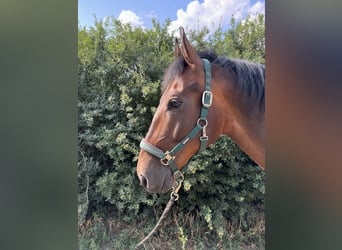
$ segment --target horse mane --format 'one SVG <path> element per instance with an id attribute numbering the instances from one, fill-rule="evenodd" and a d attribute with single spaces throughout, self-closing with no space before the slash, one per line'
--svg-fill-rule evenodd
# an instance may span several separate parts
<path id="1" fill-rule="evenodd" d="M 263 64 L 261 64 L 239 59 L 234 59 L 224 56 L 217 56 L 215 52 L 211 51 L 199 51 L 198 53 L 201 58 L 209 60 L 211 63 L 215 64 L 224 68 L 224 70 L 232 74 L 235 81 L 236 87 L 240 94 L 241 99 L 249 102 L 255 107 L 256 103 L 260 110 L 264 112 L 265 106 L 264 86 L 265 78 L 265 68 Z M 162 85 L 162 93 L 164 92 L 169 82 L 171 82 L 175 76 L 181 74 L 188 66 L 183 57 L 181 55 L 172 63 L 166 71 Z"/>

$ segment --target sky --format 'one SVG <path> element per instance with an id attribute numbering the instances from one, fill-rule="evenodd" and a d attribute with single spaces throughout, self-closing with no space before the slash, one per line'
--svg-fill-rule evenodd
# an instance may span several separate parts
<path id="1" fill-rule="evenodd" d="M 130 23 L 134 27 L 152 28 L 152 18 L 157 19 L 162 25 L 167 18 L 171 19 L 170 31 L 177 30 L 180 25 L 187 29 L 200 29 L 205 25 L 211 30 L 215 30 L 221 24 L 223 28 L 228 27 L 232 16 L 239 20 L 244 19 L 248 14 L 255 15 L 261 13 L 265 14 L 265 0 L 166 0 L 78 0 L 78 22 L 80 26 L 94 26 L 94 14 L 98 20 L 103 20 L 112 16 L 124 23 Z"/>

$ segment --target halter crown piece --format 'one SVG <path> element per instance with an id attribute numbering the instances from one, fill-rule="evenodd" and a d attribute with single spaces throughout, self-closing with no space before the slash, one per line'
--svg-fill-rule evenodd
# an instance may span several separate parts
<path id="1" fill-rule="evenodd" d="M 205 150 L 208 141 L 208 137 L 206 133 L 206 129 L 208 125 L 207 116 L 209 107 L 212 105 L 212 92 L 210 91 L 211 75 L 211 67 L 210 62 L 206 59 L 202 59 L 205 75 L 205 88 L 202 94 L 202 106 L 200 116 L 194 128 L 174 147 L 171 150 L 164 152 L 158 148 L 142 139 L 140 144 L 140 148 L 146 151 L 156 157 L 159 158 L 162 165 L 170 167 L 173 173 L 176 180 L 181 179 L 180 182 L 184 180 L 183 174 L 188 168 L 189 163 L 192 158 L 191 158 L 180 171 L 175 164 L 176 153 L 183 149 L 186 144 L 192 139 L 202 130 L 202 134 L 200 137 L 200 148 L 196 154 Z"/>

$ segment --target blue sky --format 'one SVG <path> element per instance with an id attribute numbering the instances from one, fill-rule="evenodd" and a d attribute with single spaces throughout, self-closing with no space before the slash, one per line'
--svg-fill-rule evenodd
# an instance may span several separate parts
<path id="1" fill-rule="evenodd" d="M 102 20 L 107 17 L 113 16 L 123 22 L 128 22 L 135 26 L 139 26 L 147 28 L 151 28 L 151 18 L 156 18 L 160 23 L 164 23 L 165 19 L 168 18 L 172 20 L 170 29 L 176 29 L 181 25 L 186 28 L 196 29 L 204 26 L 215 29 L 220 24 L 227 27 L 233 14 L 236 19 L 243 19 L 249 14 L 265 13 L 265 0 L 185 0 L 170 0 L 166 1 L 160 0 L 78 0 L 78 17 L 79 25 L 84 26 L 93 26 L 94 22 L 94 13 L 98 19 Z"/>

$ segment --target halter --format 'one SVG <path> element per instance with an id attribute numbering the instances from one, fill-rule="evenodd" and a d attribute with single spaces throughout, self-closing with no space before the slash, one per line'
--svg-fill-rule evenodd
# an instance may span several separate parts
<path id="1" fill-rule="evenodd" d="M 202 130 L 202 134 L 200 137 L 200 148 L 196 154 L 202 152 L 206 147 L 208 141 L 208 137 L 206 133 L 206 129 L 208 125 L 207 116 L 209 107 L 212 105 L 212 92 L 210 91 L 211 75 L 211 67 L 210 62 L 206 59 L 202 59 L 205 75 L 205 88 L 202 94 L 202 106 L 200 116 L 194 128 L 174 147 L 171 150 L 164 152 L 158 148 L 142 139 L 140 144 L 140 148 L 155 156 L 160 159 L 162 165 L 170 167 L 173 173 L 174 177 L 179 184 L 184 180 L 183 173 L 185 173 L 192 158 L 192 156 L 190 159 L 180 171 L 175 164 L 176 153 L 183 149 L 186 144 L 192 139 Z"/>

